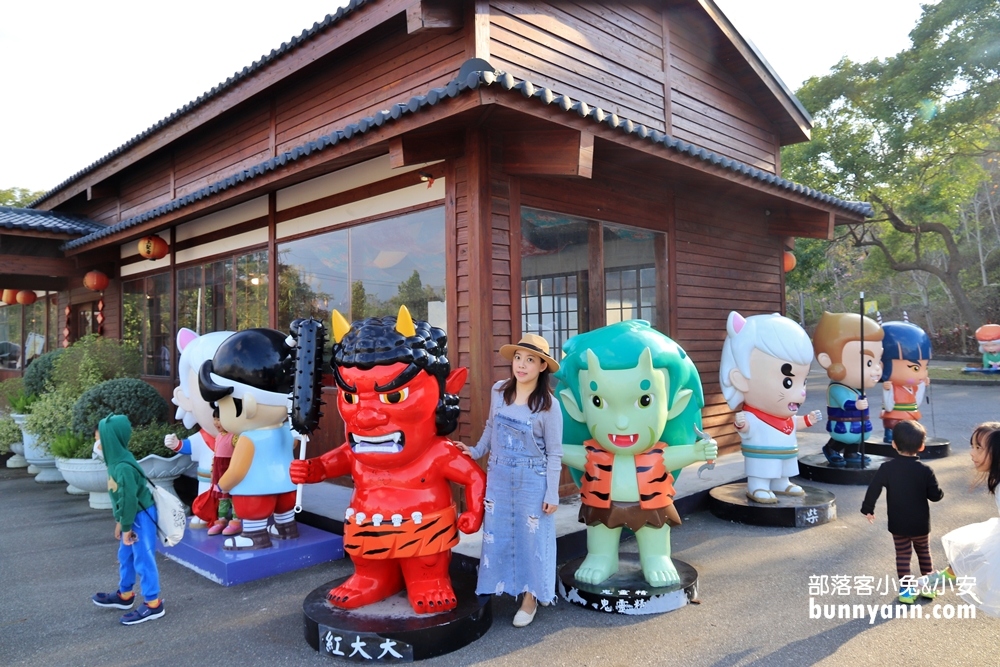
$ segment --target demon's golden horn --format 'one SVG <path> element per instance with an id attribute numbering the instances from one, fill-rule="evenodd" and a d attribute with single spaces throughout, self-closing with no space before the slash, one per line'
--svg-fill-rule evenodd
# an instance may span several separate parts
<path id="1" fill-rule="evenodd" d="M 412 318 L 408 310 L 405 305 L 401 305 L 397 317 L 395 330 L 404 336 L 411 337 L 416 334 Z"/>
<path id="2" fill-rule="evenodd" d="M 351 326 L 344 317 L 344 316 L 335 309 L 332 314 L 332 318 L 333 338 L 335 343 L 340 343 L 343 338 L 350 330 Z"/>

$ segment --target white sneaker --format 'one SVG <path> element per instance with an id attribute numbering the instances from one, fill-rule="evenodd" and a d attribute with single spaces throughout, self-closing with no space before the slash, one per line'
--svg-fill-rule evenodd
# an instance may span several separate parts
<path id="1" fill-rule="evenodd" d="M 513 626 L 518 628 L 525 627 L 530 624 L 533 620 L 537 611 L 538 605 L 536 601 L 535 608 L 529 613 L 519 609 L 515 615 L 513 622 Z"/>

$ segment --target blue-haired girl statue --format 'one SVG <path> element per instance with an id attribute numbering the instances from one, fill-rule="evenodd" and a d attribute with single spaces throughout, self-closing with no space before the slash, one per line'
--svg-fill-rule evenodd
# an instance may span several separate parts
<path id="1" fill-rule="evenodd" d="M 564 357 L 556 377 L 560 382 L 558 394 L 564 411 L 564 464 L 582 472 L 580 521 L 587 524 L 587 555 L 574 577 L 582 583 L 599 584 L 619 570 L 618 548 L 622 527 L 627 526 L 636 533 L 644 579 L 652 586 L 663 587 L 676 584 L 681 580 L 671 560 L 670 527 L 681 522 L 673 502 L 675 473 L 692 462 L 716 459 L 718 444 L 699 431 L 704 400 L 700 377 L 692 361 L 675 342 L 652 328 L 647 321 L 629 320 L 572 337 L 563 345 Z"/>
<path id="2" fill-rule="evenodd" d="M 931 358 L 931 341 L 924 330 L 908 321 L 882 322 L 882 329 L 884 333 L 882 358 L 883 405 L 881 415 L 884 428 L 884 443 L 892 443 L 892 428 L 901 421 L 919 421 L 921 417 L 919 408 L 929 384 L 928 363 Z"/>

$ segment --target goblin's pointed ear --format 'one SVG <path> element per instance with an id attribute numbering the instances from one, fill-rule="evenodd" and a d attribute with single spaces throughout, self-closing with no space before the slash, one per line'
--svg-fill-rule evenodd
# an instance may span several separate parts
<path id="1" fill-rule="evenodd" d="M 468 368 L 460 367 L 453 370 L 448 376 L 445 382 L 445 389 L 447 393 L 458 395 L 465 384 L 468 376 Z"/>
<path id="2" fill-rule="evenodd" d="M 565 388 L 559 391 L 559 396 L 562 404 L 568 415 L 575 421 L 585 423 L 585 418 L 572 392 L 569 388 Z"/>
<path id="3" fill-rule="evenodd" d="M 350 330 L 350 325 L 341 313 L 335 309 L 332 314 L 333 339 L 335 343 L 340 343 L 343 338 Z"/>
<path id="4" fill-rule="evenodd" d="M 692 389 L 682 389 L 676 394 L 673 405 L 670 409 L 668 415 L 668 420 L 675 418 L 679 415 L 686 409 L 693 394 Z"/>

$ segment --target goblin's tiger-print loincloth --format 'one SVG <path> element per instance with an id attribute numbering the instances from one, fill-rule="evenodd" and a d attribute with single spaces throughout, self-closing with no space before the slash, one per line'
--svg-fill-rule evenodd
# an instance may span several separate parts
<path id="1" fill-rule="evenodd" d="M 451 549 L 458 544 L 459 540 L 456 518 L 456 509 L 453 505 L 443 510 L 425 514 L 419 524 L 415 524 L 411 517 L 405 517 L 400 526 L 394 526 L 390 518 L 384 518 L 379 526 L 375 526 L 368 517 L 360 526 L 354 521 L 345 522 L 344 549 L 351 556 L 372 559 L 404 558 L 431 555 Z"/>

